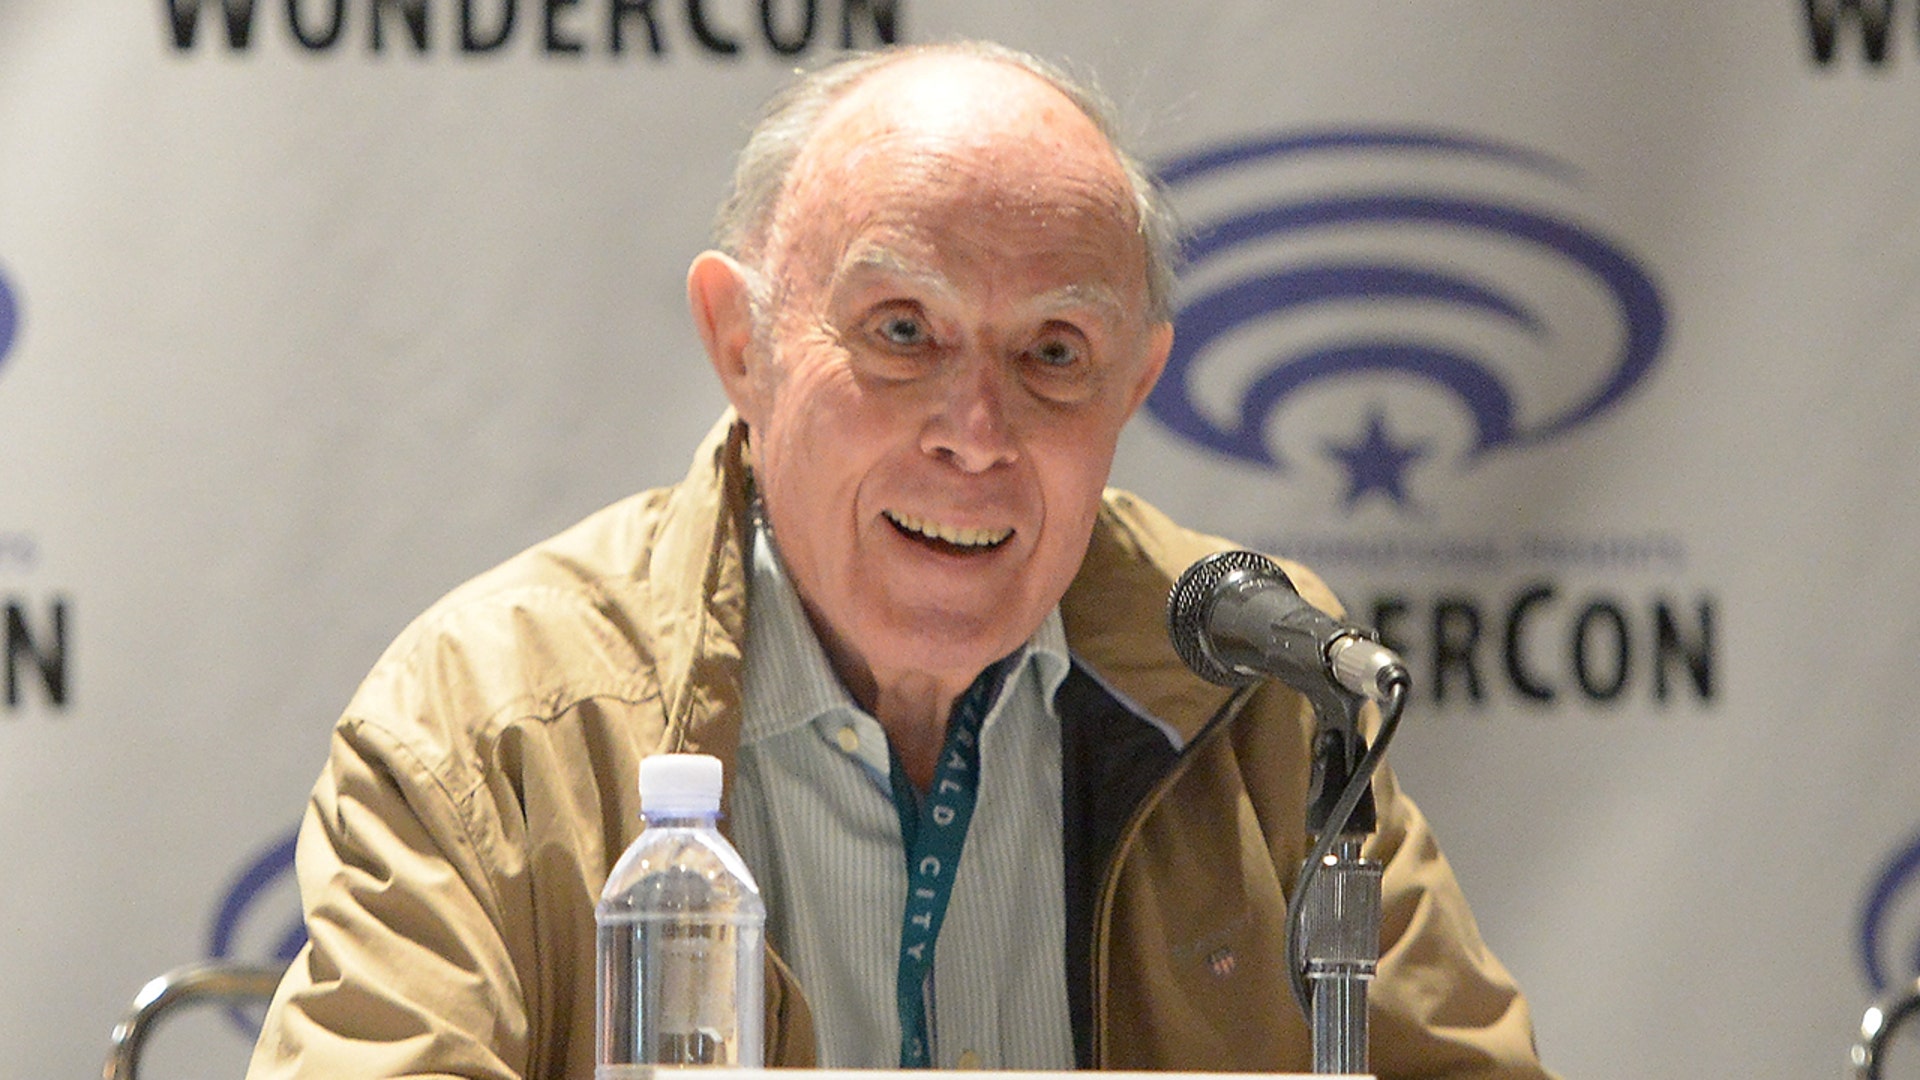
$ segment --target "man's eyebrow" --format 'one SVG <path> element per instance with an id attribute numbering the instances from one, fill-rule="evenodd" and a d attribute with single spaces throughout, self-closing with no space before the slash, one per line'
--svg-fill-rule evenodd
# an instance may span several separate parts
<path id="1" fill-rule="evenodd" d="M 925 288 L 945 293 L 958 292 L 946 275 L 922 263 L 912 260 L 894 249 L 880 246 L 866 246 L 853 251 L 835 274 L 835 285 L 871 276 L 885 276 L 906 279 Z"/>
<path id="2" fill-rule="evenodd" d="M 852 251 L 835 274 L 835 287 L 875 275 L 907 280 L 929 290 L 949 294 L 957 293 L 958 289 L 946 275 L 889 247 L 874 245 Z M 1092 308 L 1103 318 L 1115 323 L 1123 322 L 1129 309 L 1118 290 L 1102 281 L 1071 282 L 1029 298 L 1028 306 L 1037 311 L 1052 313 Z"/>
<path id="3" fill-rule="evenodd" d="M 1106 284 L 1097 282 L 1080 282 L 1066 285 L 1037 295 L 1032 302 L 1035 308 L 1045 311 L 1059 311 L 1084 308 L 1097 309 L 1104 317 L 1116 322 L 1122 321 L 1128 309 L 1121 299 L 1119 292 Z"/>

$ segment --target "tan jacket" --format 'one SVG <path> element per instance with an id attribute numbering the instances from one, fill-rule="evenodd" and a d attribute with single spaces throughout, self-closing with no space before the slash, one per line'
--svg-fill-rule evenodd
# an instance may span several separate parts
<path id="1" fill-rule="evenodd" d="M 297 864 L 310 941 L 290 969 L 270 1011 L 249 1076 L 591 1077 L 593 1060 L 594 904 L 611 864 L 638 831 L 637 761 L 651 752 L 700 749 L 732 765 L 740 718 L 745 600 L 746 483 L 739 426 L 728 419 L 704 443 L 684 483 L 628 498 L 454 591 L 415 621 L 379 660 L 341 718 L 301 831 Z M 1128 494 L 1110 492 L 1062 612 L 1072 650 L 1111 690 L 1194 740 L 1113 836 L 1115 855 L 1094 883 L 1085 972 L 1068 972 L 1091 1013 L 1080 1043 L 1097 1067 L 1240 1071 L 1306 1070 L 1310 1043 L 1284 973 L 1284 895 L 1303 856 L 1310 709 L 1282 686 L 1262 687 L 1232 717 L 1206 727 L 1230 695 L 1186 672 L 1162 630 L 1165 595 L 1181 568 L 1222 543 L 1181 529 Z M 1372 992 L 1374 1070 L 1382 1076 L 1540 1077 L 1526 1004 L 1485 944 L 1422 817 L 1384 772 L 1375 782 L 1381 818 L 1369 852 L 1386 862 L 1382 964 Z M 808 1006 L 776 955 L 769 962 L 768 1063 L 812 1065 L 815 1041 Z M 1319 579 L 1288 565 L 1310 600 L 1333 605 Z"/>

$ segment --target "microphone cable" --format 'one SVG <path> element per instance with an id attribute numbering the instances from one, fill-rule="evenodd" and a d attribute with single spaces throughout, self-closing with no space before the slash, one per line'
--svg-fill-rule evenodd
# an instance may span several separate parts
<path id="1" fill-rule="evenodd" d="M 1404 668 L 1395 666 L 1381 676 L 1387 696 L 1381 707 L 1381 722 L 1376 738 L 1362 757 L 1330 812 L 1328 821 L 1301 867 L 1288 905 L 1286 955 L 1291 984 L 1297 1001 L 1311 1029 L 1312 1023 L 1312 1002 L 1304 955 L 1305 898 L 1340 840 L 1358 804 L 1368 792 L 1372 778 L 1398 726 L 1412 680 Z"/>

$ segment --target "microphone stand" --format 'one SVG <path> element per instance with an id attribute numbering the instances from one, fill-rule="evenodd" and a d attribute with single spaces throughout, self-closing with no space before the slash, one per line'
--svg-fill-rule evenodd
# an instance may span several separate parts
<path id="1" fill-rule="evenodd" d="M 1361 854 L 1365 839 L 1377 826 L 1371 778 L 1400 719 L 1410 682 L 1405 667 L 1371 632 L 1344 624 L 1302 600 L 1280 565 L 1252 551 L 1224 551 L 1201 558 L 1183 573 L 1168 597 L 1168 630 L 1175 649 L 1196 675 L 1224 686 L 1246 685 L 1259 677 L 1277 678 L 1305 696 L 1316 713 L 1306 827 L 1312 847 L 1299 872 L 1288 906 L 1286 951 L 1290 982 L 1311 1028 L 1315 1074 L 1365 1074 L 1368 1070 L 1368 986 L 1378 968 L 1382 866 Z M 1361 709 L 1369 698 L 1382 702 L 1381 722 L 1372 748 L 1360 732 Z"/>
<path id="2" fill-rule="evenodd" d="M 1365 1074 L 1369 1069 L 1368 987 L 1376 972 L 1380 941 L 1382 865 L 1361 855 L 1363 841 L 1377 826 L 1369 768 L 1361 766 L 1369 748 L 1359 729 L 1359 714 L 1365 699 L 1329 682 L 1307 694 L 1317 717 L 1306 823 L 1313 849 L 1302 868 L 1289 910 L 1289 953 L 1295 989 L 1310 1023 L 1315 1074 Z"/>

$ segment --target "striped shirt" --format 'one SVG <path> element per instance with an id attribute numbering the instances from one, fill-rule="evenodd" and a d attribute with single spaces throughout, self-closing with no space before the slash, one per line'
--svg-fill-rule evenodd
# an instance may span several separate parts
<path id="1" fill-rule="evenodd" d="M 731 834 L 767 899 L 769 940 L 793 969 L 814 1013 L 819 1065 L 831 1068 L 898 1068 L 901 1038 L 896 988 L 907 880 L 899 821 L 892 795 L 888 746 L 881 725 L 854 702 L 833 673 L 764 527 L 756 535 L 749 593 L 744 716 L 732 796 Z M 940 1069 L 1069 1069 L 1075 1066 L 1065 982 L 1059 722 L 1051 703 L 1070 666 L 1063 627 L 1056 610 L 1015 658 L 982 727 L 979 795 L 936 949 L 930 1009 L 931 1062 Z"/>

